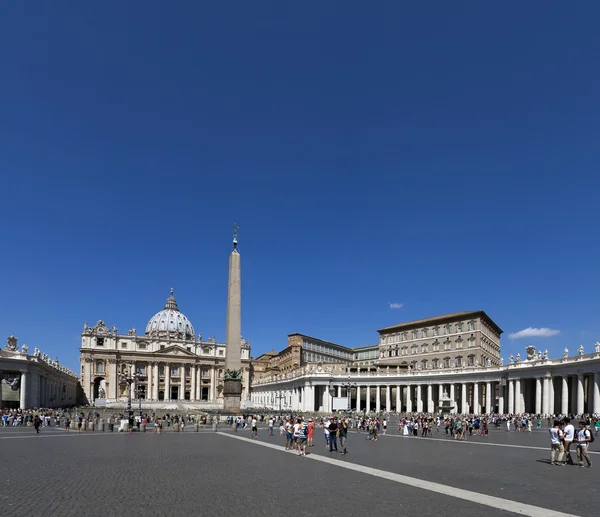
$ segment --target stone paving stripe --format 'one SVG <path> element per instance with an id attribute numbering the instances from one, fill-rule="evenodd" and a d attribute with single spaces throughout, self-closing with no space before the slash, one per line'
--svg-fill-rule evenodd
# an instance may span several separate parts
<path id="1" fill-rule="evenodd" d="M 387 434 L 385 435 L 380 435 L 379 438 L 382 438 L 382 436 L 396 438 L 411 439 L 417 441 L 436 441 L 454 443 L 489 446 L 516 448 L 539 450 L 550 451 L 550 447 L 544 447 L 520 445 L 508 444 L 502 444 L 490 442 L 486 442 L 468 441 L 470 440 L 463 441 L 451 439 L 447 439 L 428 437 L 414 437 L 401 435 Z M 600 454 L 598 451 L 588 451 L 588 454 Z M 576 449 L 572 447 L 571 451 L 572 455 Z"/>
<path id="2" fill-rule="evenodd" d="M 396 482 L 402 484 L 483 505 L 529 517 L 582 517 L 514 501 L 497 497 L 448 486 L 441 484 L 373 468 L 367 467 L 314 454 L 309 454 L 306 458 L 325 463 Z M 291 454 L 279 445 L 261 442 L 254 439 L 218 432 L 222 436 L 247 442 Z"/>

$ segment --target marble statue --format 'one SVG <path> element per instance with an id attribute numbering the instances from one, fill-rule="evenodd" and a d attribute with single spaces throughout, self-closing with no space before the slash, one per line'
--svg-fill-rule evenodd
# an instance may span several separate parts
<path id="1" fill-rule="evenodd" d="M 526 347 L 527 356 L 527 360 L 530 361 L 534 359 L 536 354 L 536 350 L 535 346 L 531 345 L 530 345 Z"/>
<path id="2" fill-rule="evenodd" d="M 22 347 L 22 353 L 26 355 L 28 351 L 28 347 L 25 343 Z"/>
<path id="3" fill-rule="evenodd" d="M 386 375 L 389 376 L 390 372 L 390 368 L 391 367 L 387 366 L 386 371 Z"/>
<path id="4" fill-rule="evenodd" d="M 600 342 L 596 342 L 595 345 L 595 353 L 600 353 Z"/>
<path id="5" fill-rule="evenodd" d="M 117 329 L 116 325 L 113 325 L 112 328 L 112 332 L 113 334 L 117 334 Z"/>
<path id="6" fill-rule="evenodd" d="M 563 351 L 563 357 L 567 358 L 569 353 L 568 349 L 566 346 Z"/>
<path id="7" fill-rule="evenodd" d="M 87 323 L 88 322 L 84 323 L 83 330 L 85 332 L 87 332 L 89 329 L 89 327 Z"/>
<path id="8" fill-rule="evenodd" d="M 520 353 L 517 353 L 516 360 L 517 363 L 520 363 L 521 361 L 521 357 Z"/>
<path id="9" fill-rule="evenodd" d="M 542 360 L 543 358 L 543 356 L 542 351 L 539 351 L 537 356 L 538 360 Z"/>
<path id="10" fill-rule="evenodd" d="M 102 399 L 106 398 L 106 396 L 104 388 L 101 387 L 100 389 L 99 387 L 98 398 Z"/>
<path id="11" fill-rule="evenodd" d="M 134 327 L 130 329 L 129 328 L 128 335 L 132 336 L 136 335 L 136 328 Z"/>
<path id="12" fill-rule="evenodd" d="M 39 358 L 40 356 L 40 351 L 36 346 L 34 349 L 33 357 L 35 358 Z"/>
<path id="13" fill-rule="evenodd" d="M 18 351 L 17 344 L 18 339 L 14 336 L 9 336 L 7 339 L 7 343 L 5 347 L 4 346 L 4 350 L 12 352 L 16 352 Z"/>
<path id="14" fill-rule="evenodd" d="M 544 351 L 543 358 L 544 360 L 548 360 L 548 349 L 545 349 Z"/>
<path id="15" fill-rule="evenodd" d="M 514 363 L 514 356 L 511 354 L 509 358 L 509 363 L 512 364 Z"/>
<path id="16" fill-rule="evenodd" d="M 580 345 L 578 349 L 578 352 L 579 356 L 583 356 L 584 354 L 584 349 L 583 345 Z"/>

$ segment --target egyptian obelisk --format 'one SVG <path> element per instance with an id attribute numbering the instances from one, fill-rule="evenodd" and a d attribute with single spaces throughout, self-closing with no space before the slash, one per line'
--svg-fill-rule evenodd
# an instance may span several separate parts
<path id="1" fill-rule="evenodd" d="M 227 315 L 225 368 L 224 387 L 224 411 L 230 413 L 238 413 L 240 409 L 242 387 L 241 348 L 241 282 L 240 255 L 237 249 L 237 232 L 238 226 L 234 224 L 233 249 L 229 261 L 229 273 Z"/>

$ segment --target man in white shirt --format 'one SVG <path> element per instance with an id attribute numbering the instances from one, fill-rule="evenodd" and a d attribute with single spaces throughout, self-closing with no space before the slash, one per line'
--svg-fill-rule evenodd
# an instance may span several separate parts
<path id="1" fill-rule="evenodd" d="M 575 428 L 571 423 L 569 417 L 564 417 L 565 426 L 563 430 L 564 436 L 564 446 L 566 461 L 567 464 L 572 465 L 573 461 L 570 452 L 570 447 L 575 437 Z"/>
<path id="2" fill-rule="evenodd" d="M 257 421 L 256 416 L 252 416 L 251 425 L 251 438 L 254 438 L 258 436 L 257 427 Z"/>
<path id="3" fill-rule="evenodd" d="M 565 466 L 564 455 L 564 449 L 562 441 L 564 435 L 560 428 L 560 422 L 556 420 L 553 427 L 549 429 L 550 438 L 551 442 L 551 465 Z"/>
<path id="4" fill-rule="evenodd" d="M 588 468 L 592 466 L 592 463 L 588 454 L 588 446 L 591 439 L 591 431 L 588 429 L 586 429 L 586 423 L 583 421 L 579 421 L 579 428 L 577 434 L 577 450 L 578 466 L 583 468 L 583 459 L 585 458 Z"/>

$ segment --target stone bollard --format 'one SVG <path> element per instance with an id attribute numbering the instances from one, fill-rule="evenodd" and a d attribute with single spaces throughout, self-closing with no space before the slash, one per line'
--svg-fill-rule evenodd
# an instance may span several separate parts
<path id="1" fill-rule="evenodd" d="M 177 423 L 172 426 L 173 428 L 173 432 L 179 432 L 179 425 Z"/>
<path id="2" fill-rule="evenodd" d="M 194 432 L 198 432 L 199 431 L 199 427 L 198 423 L 194 423 Z"/>
<path id="3" fill-rule="evenodd" d="M 214 419 L 213 418 L 212 429 L 215 432 L 219 431 L 218 430 L 218 421 Z"/>
<path id="4" fill-rule="evenodd" d="M 89 424 L 89 429 L 90 431 L 94 431 L 95 427 L 94 421 L 90 421 Z"/>
<path id="5" fill-rule="evenodd" d="M 98 431 L 103 432 L 104 432 L 105 428 L 105 423 L 103 418 L 100 418 L 98 426 Z"/>
<path id="6" fill-rule="evenodd" d="M 140 426 L 140 432 L 144 432 L 145 434 L 146 430 L 146 425 L 145 423 L 141 423 Z"/>

